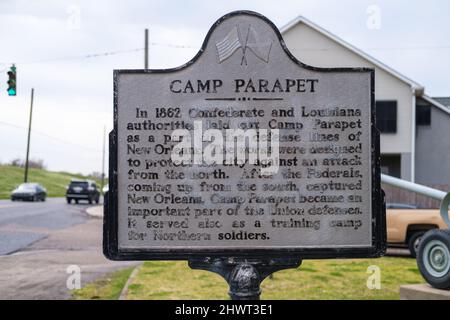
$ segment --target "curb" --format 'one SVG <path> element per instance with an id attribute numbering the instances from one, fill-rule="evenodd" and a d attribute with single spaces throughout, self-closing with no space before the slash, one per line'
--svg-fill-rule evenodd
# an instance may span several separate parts
<path id="1" fill-rule="evenodd" d="M 125 300 L 129 290 L 129 287 L 134 279 L 137 275 L 141 266 L 142 266 L 142 263 L 139 264 L 139 265 L 134 268 L 122 290 L 118 299 L 119 300 Z"/>
<path id="2" fill-rule="evenodd" d="M 103 205 L 98 205 L 96 206 L 92 206 L 88 208 L 85 210 L 86 212 L 90 217 L 102 219 L 103 217 Z"/>

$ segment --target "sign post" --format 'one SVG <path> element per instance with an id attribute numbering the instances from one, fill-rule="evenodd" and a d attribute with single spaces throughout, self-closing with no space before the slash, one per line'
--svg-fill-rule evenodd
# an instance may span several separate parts
<path id="1" fill-rule="evenodd" d="M 230 296 L 234 299 L 259 299 L 261 281 L 275 271 L 298 267 L 303 259 L 380 257 L 386 251 L 386 233 L 384 199 L 380 185 L 379 134 L 375 126 L 374 93 L 374 70 L 366 68 L 317 68 L 303 64 L 288 51 L 277 28 L 266 18 L 254 12 L 241 11 L 228 14 L 218 20 L 208 33 L 201 50 L 193 59 L 181 67 L 163 70 L 114 70 L 114 129 L 110 134 L 109 194 L 105 205 L 104 226 L 104 254 L 112 260 L 188 260 L 191 268 L 213 271 L 224 277 L 230 285 Z"/>

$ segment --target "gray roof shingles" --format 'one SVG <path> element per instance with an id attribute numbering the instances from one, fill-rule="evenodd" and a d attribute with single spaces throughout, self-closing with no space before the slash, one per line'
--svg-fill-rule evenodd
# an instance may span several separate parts
<path id="1" fill-rule="evenodd" d="M 443 105 L 449 107 L 450 109 L 450 97 L 434 97 L 436 98 L 432 98 Z"/>

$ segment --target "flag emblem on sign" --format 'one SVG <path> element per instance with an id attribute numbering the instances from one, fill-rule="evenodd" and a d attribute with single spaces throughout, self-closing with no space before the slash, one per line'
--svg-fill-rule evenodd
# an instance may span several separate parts
<path id="1" fill-rule="evenodd" d="M 258 35 L 254 29 L 250 26 L 249 26 L 247 35 L 246 44 L 246 48 L 249 48 L 253 53 L 253 54 L 261 60 L 267 63 L 269 62 L 269 56 L 272 45 L 272 41 L 268 40 L 264 41 L 259 38 Z"/>
<path id="2" fill-rule="evenodd" d="M 239 32 L 238 26 L 236 26 L 230 30 L 230 31 L 220 42 L 216 43 L 216 47 L 218 52 L 219 64 L 233 55 L 237 49 L 242 48 L 242 53 L 241 65 L 247 65 L 247 61 L 246 54 L 248 49 L 259 59 L 267 64 L 269 61 L 269 55 L 271 50 L 272 44 L 272 40 L 262 40 L 259 38 L 257 33 L 251 25 L 249 24 L 245 39 L 243 42 Z"/>
<path id="3" fill-rule="evenodd" d="M 242 47 L 242 46 L 239 39 L 239 35 L 237 27 L 234 27 L 227 35 L 223 40 L 217 43 L 216 44 L 217 49 L 218 51 L 219 61 L 222 62 L 228 58 L 233 55 L 234 52 L 238 49 Z"/>

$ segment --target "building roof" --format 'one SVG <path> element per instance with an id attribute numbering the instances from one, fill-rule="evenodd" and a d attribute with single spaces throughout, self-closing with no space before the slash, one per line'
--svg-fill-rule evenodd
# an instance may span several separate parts
<path id="1" fill-rule="evenodd" d="M 450 97 L 433 97 L 433 101 L 434 100 L 445 106 L 450 108 Z"/>
<path id="2" fill-rule="evenodd" d="M 439 101 L 424 94 L 421 97 L 426 101 L 430 103 L 432 105 L 440 109 L 449 115 L 450 115 L 450 107 L 447 106 L 439 102 Z"/>
<path id="3" fill-rule="evenodd" d="M 280 29 L 281 33 L 285 33 L 300 23 L 303 23 L 313 29 L 334 41 L 351 51 L 367 60 L 371 63 L 411 86 L 416 93 L 416 95 L 422 95 L 424 91 L 424 87 L 418 83 L 403 75 L 397 71 L 388 66 L 366 53 L 347 42 L 316 24 L 306 18 L 302 16 L 299 16 Z"/>

